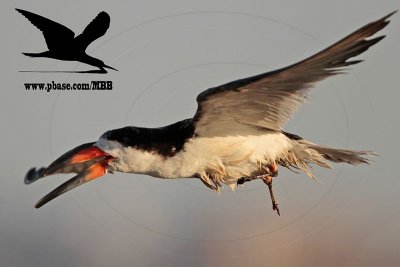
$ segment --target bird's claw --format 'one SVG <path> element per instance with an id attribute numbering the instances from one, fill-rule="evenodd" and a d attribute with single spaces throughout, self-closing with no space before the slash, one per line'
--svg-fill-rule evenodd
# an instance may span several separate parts
<path id="1" fill-rule="evenodd" d="M 272 202 L 273 210 L 276 210 L 277 213 L 280 217 L 280 211 L 278 207 L 278 203 L 276 201 L 274 202 L 275 201 Z"/>

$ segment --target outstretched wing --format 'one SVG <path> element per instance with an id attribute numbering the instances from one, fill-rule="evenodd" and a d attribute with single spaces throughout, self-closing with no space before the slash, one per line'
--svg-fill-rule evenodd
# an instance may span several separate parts
<path id="1" fill-rule="evenodd" d="M 242 131 L 248 131 L 249 126 L 266 128 L 280 132 L 294 112 L 305 102 L 308 93 L 315 83 L 335 74 L 343 73 L 343 67 L 361 62 L 361 60 L 348 60 L 366 51 L 371 46 L 382 40 L 384 36 L 367 39 L 383 28 L 389 23 L 388 19 L 394 12 L 361 28 L 324 50 L 300 62 L 278 70 L 235 81 L 203 91 L 197 98 L 198 106 L 194 119 L 196 133 L 200 136 L 221 136 L 238 134 Z"/>
<path id="2" fill-rule="evenodd" d="M 76 37 L 75 40 L 78 46 L 84 49 L 86 49 L 90 43 L 102 36 L 106 33 L 109 27 L 110 23 L 110 17 L 106 12 L 102 11 L 91 21 L 81 34 Z"/>
<path id="3" fill-rule="evenodd" d="M 51 50 L 63 49 L 67 43 L 72 41 L 75 35 L 73 31 L 66 27 L 58 23 L 46 18 L 36 14 L 20 9 L 15 9 L 19 12 L 24 16 L 35 26 L 40 30 L 41 30 L 44 36 L 48 49 Z"/>

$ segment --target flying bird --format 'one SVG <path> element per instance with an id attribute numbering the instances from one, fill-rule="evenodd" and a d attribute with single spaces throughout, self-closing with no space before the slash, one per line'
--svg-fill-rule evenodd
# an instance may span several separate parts
<path id="1" fill-rule="evenodd" d="M 361 28 L 327 48 L 297 63 L 284 68 L 231 82 L 205 90 L 197 96 L 198 108 L 193 118 L 183 120 L 167 126 L 158 128 L 146 128 L 130 126 L 107 131 L 95 142 L 83 144 L 64 154 L 47 167 L 30 169 L 25 177 L 25 183 L 29 184 L 43 177 L 59 173 L 76 173 L 77 175 L 58 187 L 38 201 L 35 207 L 38 208 L 60 195 L 80 185 L 104 175 L 108 172 L 119 172 L 145 174 L 155 177 L 167 179 L 186 178 L 197 178 L 211 189 L 218 191 L 224 183 L 234 189 L 239 185 L 259 178 L 268 186 L 273 208 L 280 216 L 280 211 L 272 189 L 272 179 L 278 175 L 278 165 L 296 171 L 301 171 L 315 179 L 309 168 L 313 164 L 329 168 L 329 162 L 356 164 L 368 163 L 369 157 L 375 155 L 373 151 L 361 151 L 333 148 L 316 144 L 297 135 L 283 131 L 284 127 L 294 112 L 298 110 L 308 97 L 308 93 L 315 83 L 328 77 L 344 72 L 346 67 L 362 61 L 352 58 L 364 52 L 370 47 L 382 40 L 384 36 L 370 37 L 386 26 L 394 12 Z"/>
<path id="2" fill-rule="evenodd" d="M 41 53 L 22 53 L 25 55 L 31 57 L 44 57 L 68 61 L 77 61 L 97 67 L 100 70 L 86 71 L 86 73 L 90 72 L 97 73 L 107 73 L 106 68 L 117 70 L 107 65 L 101 60 L 88 55 L 85 52 L 88 46 L 94 41 L 105 34 L 109 27 L 110 23 L 110 16 L 104 11 L 100 12 L 87 26 L 81 34 L 75 37 L 75 33 L 70 29 L 56 22 L 31 12 L 19 9 L 15 9 L 24 16 L 43 33 L 47 46 L 49 50 Z"/>

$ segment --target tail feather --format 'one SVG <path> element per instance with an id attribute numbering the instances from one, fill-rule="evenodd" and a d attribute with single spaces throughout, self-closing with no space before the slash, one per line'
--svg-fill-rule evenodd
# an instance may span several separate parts
<path id="1" fill-rule="evenodd" d="M 31 57 L 42 57 L 43 55 L 43 53 L 22 53 L 23 55 Z"/>
<path id="2" fill-rule="evenodd" d="M 347 163 L 352 165 L 356 165 L 364 163 L 365 164 L 369 164 L 369 158 L 366 157 L 368 157 L 377 155 L 375 152 L 371 151 L 360 151 L 343 149 L 339 149 L 327 147 L 325 147 L 317 145 L 309 145 L 308 147 L 312 149 L 317 151 L 320 154 L 327 160 L 337 163 Z"/>
<path id="3" fill-rule="evenodd" d="M 309 176 L 314 179 L 317 179 L 311 172 L 309 168 L 311 163 L 327 168 L 331 168 L 329 162 L 340 163 L 347 163 L 352 165 L 365 164 L 369 164 L 369 157 L 379 155 L 372 151 L 362 151 L 343 149 L 339 149 L 317 145 L 296 135 L 291 134 L 284 132 L 284 133 L 292 142 L 293 146 L 293 150 L 284 157 L 280 159 L 279 164 L 290 169 L 293 168 L 302 170 Z"/>

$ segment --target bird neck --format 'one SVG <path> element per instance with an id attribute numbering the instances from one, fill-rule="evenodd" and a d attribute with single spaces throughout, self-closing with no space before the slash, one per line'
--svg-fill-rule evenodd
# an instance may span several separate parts
<path id="1" fill-rule="evenodd" d="M 178 156 L 185 151 L 185 146 L 188 141 L 194 137 L 194 127 L 191 119 L 187 119 L 164 127 L 156 128 L 128 127 L 121 128 L 108 131 L 102 135 L 96 144 L 97 147 L 113 156 L 116 159 L 109 163 L 109 171 L 118 171 L 122 172 L 146 174 L 157 177 L 164 178 L 191 177 L 195 174 L 192 170 L 178 171 L 182 166 L 182 156 Z"/>

